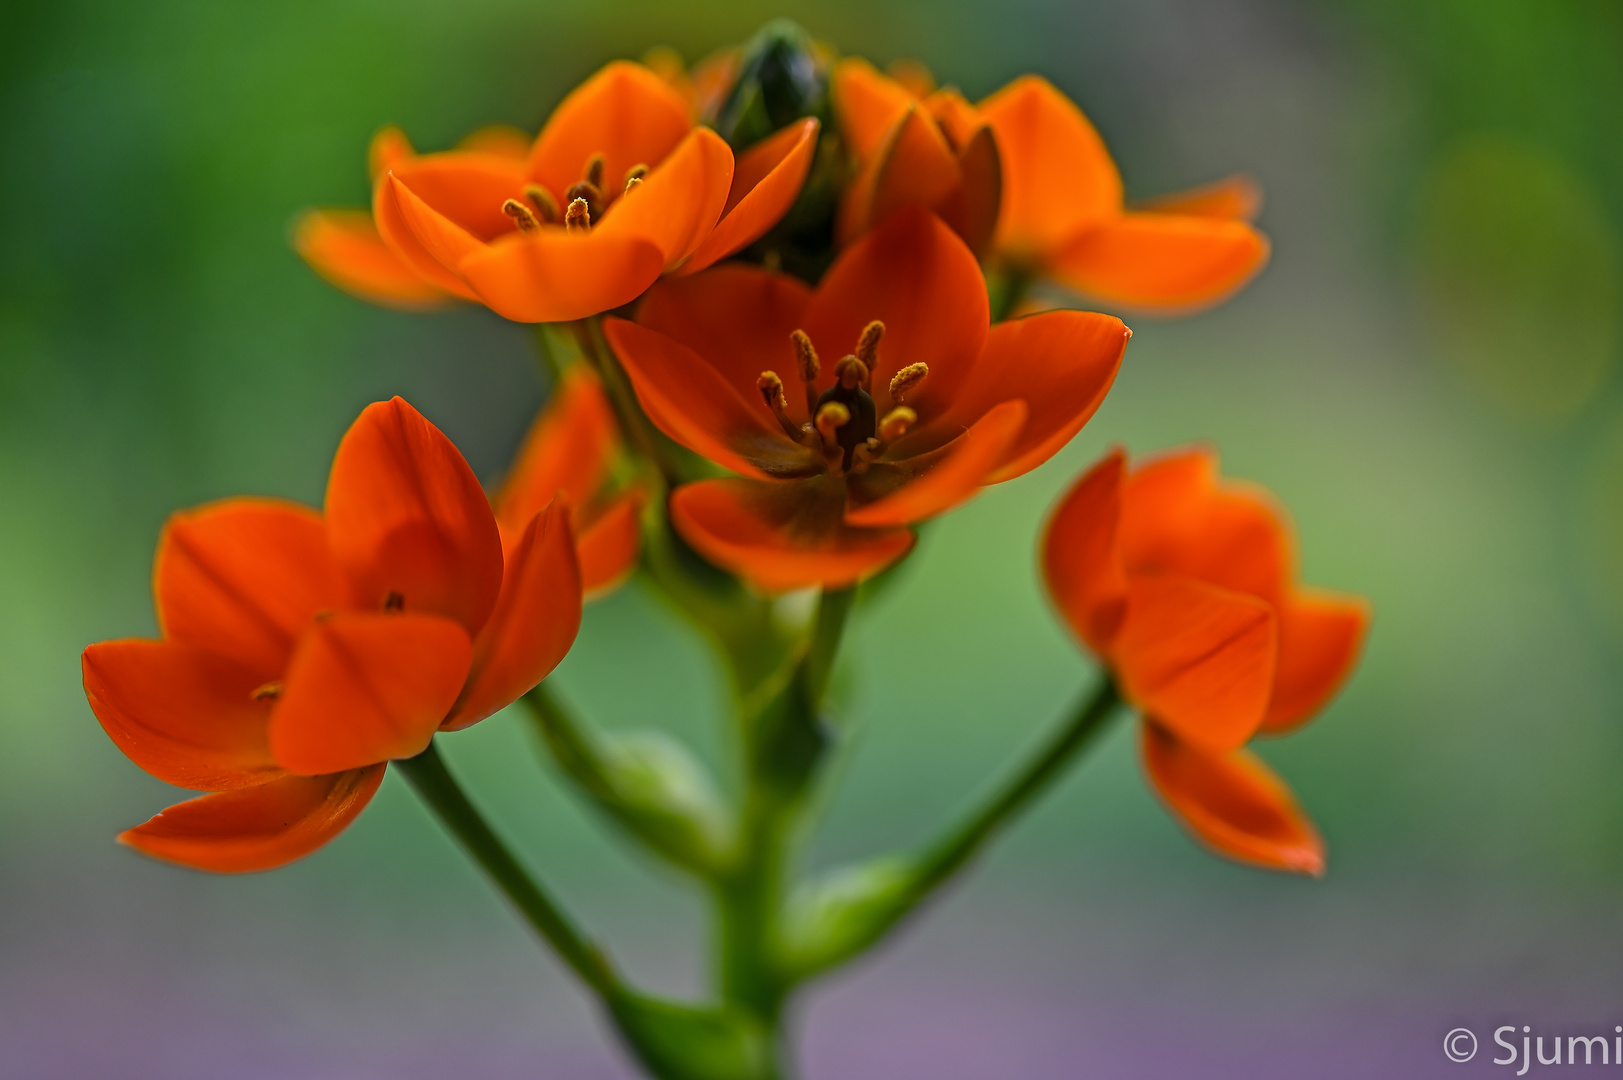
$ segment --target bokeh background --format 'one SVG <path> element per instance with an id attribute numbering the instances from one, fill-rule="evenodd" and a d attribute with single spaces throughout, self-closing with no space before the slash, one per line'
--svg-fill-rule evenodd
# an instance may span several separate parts
<path id="1" fill-rule="evenodd" d="M 1334 707 L 1298 736 L 1264 746 L 1329 837 L 1331 874 L 1315 883 L 1230 867 L 1194 847 L 1145 790 L 1125 724 L 949 896 L 890 947 L 814 989 L 802 1013 L 810 1078 L 1345 1077 L 1491 1074 L 1491 1029 L 1509 1022 L 1546 1034 L 1611 1031 L 1623 1005 L 1623 372 L 1618 371 L 1623 209 L 1623 10 L 1607 0 L 1095 0 L 947 0 L 300 2 L 9 0 L 0 10 L 0 1072 L 13 1077 L 619 1078 L 630 1068 L 581 998 L 395 777 L 342 839 L 291 869 L 242 879 L 209 878 L 141 860 L 111 838 L 177 797 L 123 759 L 98 728 L 79 689 L 78 650 L 94 640 L 153 631 L 147 576 L 156 532 L 170 510 L 242 491 L 319 501 L 332 448 L 362 405 L 401 392 L 452 435 L 484 478 L 497 479 L 542 396 L 526 331 L 475 309 L 422 318 L 376 310 L 324 286 L 288 249 L 288 221 L 301 206 L 365 202 L 364 143 L 386 121 L 435 149 L 492 120 L 536 129 L 562 92 L 607 60 L 666 42 L 692 61 L 780 14 L 877 61 L 916 56 L 975 98 L 1026 69 L 1047 74 L 1086 108 L 1118 155 L 1131 195 L 1147 196 L 1246 170 L 1265 184 L 1273 265 L 1234 303 L 1182 323 L 1141 319 L 1116 391 L 1082 436 L 1053 462 L 933 527 L 900 586 L 860 618 L 843 676 L 851 738 L 809 860 L 821 865 L 923 838 L 1055 719 L 1090 675 L 1040 598 L 1032 559 L 1036 525 L 1058 489 L 1112 440 L 1142 452 L 1203 438 L 1222 447 L 1227 471 L 1272 485 L 1295 510 L 1309 581 L 1369 594 L 1379 614 L 1362 671 Z M 564 791 L 512 715 L 447 740 L 447 754 L 506 832 L 640 979 L 672 993 L 700 987 L 702 908 L 685 885 L 640 860 Z M 558 683 L 607 727 L 664 726 L 716 758 L 717 671 L 710 657 L 634 586 L 595 606 Z M 1443 1033 L 1471 1026 L 1485 1049 L 1466 1067 L 1443 1060 Z"/>

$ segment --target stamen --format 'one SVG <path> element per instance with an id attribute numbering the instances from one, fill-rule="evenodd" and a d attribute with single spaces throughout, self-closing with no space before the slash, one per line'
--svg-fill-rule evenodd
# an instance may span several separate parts
<path id="1" fill-rule="evenodd" d="M 536 184 L 527 184 L 523 189 L 523 195 L 534 208 L 541 220 L 547 223 L 556 223 L 560 217 L 558 203 L 548 189 Z"/>
<path id="2" fill-rule="evenodd" d="M 907 396 L 923 382 L 929 373 L 928 366 L 924 363 L 914 363 L 899 370 L 891 380 L 889 386 L 890 397 L 895 404 L 899 405 L 903 404 Z"/>
<path id="3" fill-rule="evenodd" d="M 643 163 L 638 163 L 627 170 L 624 183 L 624 190 L 629 191 L 636 184 L 645 179 L 649 171 L 649 167 Z"/>
<path id="4" fill-rule="evenodd" d="M 883 443 L 878 438 L 869 438 L 854 448 L 851 472 L 856 473 L 861 473 L 866 470 L 867 466 L 877 459 L 884 449 Z"/>
<path id="5" fill-rule="evenodd" d="M 285 688 L 283 681 L 270 681 L 254 689 L 250 695 L 251 700 L 257 702 L 278 700 Z"/>
<path id="6" fill-rule="evenodd" d="M 808 335 L 803 330 L 797 329 L 791 333 L 791 341 L 806 399 L 808 414 L 815 414 L 818 394 L 815 383 L 820 373 L 820 362 L 814 347 Z"/>
<path id="7" fill-rule="evenodd" d="M 761 373 L 757 380 L 756 386 L 768 408 L 772 411 L 787 434 L 797 442 L 803 441 L 806 435 L 802 427 L 794 422 L 787 412 L 787 403 L 782 380 L 775 372 L 768 370 Z"/>
<path id="8" fill-rule="evenodd" d="M 887 413 L 880 423 L 878 437 L 883 443 L 889 443 L 903 436 L 917 421 L 917 415 L 913 409 L 903 406 L 898 406 Z"/>
<path id="9" fill-rule="evenodd" d="M 404 596 L 398 591 L 390 590 L 385 597 L 383 604 L 383 610 L 393 612 L 403 611 L 404 606 Z"/>
<path id="10" fill-rule="evenodd" d="M 835 364 L 835 375 L 841 387 L 848 391 L 867 384 L 870 378 L 870 372 L 867 366 L 854 355 L 848 355 Z"/>
<path id="11" fill-rule="evenodd" d="M 592 155 L 587 161 L 582 174 L 584 181 L 601 190 L 603 183 L 606 160 L 605 155 L 600 152 Z"/>
<path id="12" fill-rule="evenodd" d="M 623 190 L 622 195 L 628 194 L 635 188 L 641 185 L 643 181 L 641 177 L 628 177 Z"/>
<path id="13" fill-rule="evenodd" d="M 872 320 L 861 332 L 855 352 L 856 357 L 863 362 L 870 372 L 877 369 L 877 353 L 879 344 L 885 332 L 885 326 L 881 320 Z"/>
<path id="14" fill-rule="evenodd" d="M 540 222 L 534 213 L 528 207 L 516 200 L 510 198 L 503 203 L 502 208 L 503 213 L 514 221 L 520 232 L 531 232 L 540 229 Z"/>
<path id="15" fill-rule="evenodd" d="M 566 230 L 588 232 L 591 227 L 591 216 L 587 200 L 583 198 L 574 198 L 569 204 L 564 216 L 564 223 Z"/>
<path id="16" fill-rule="evenodd" d="M 581 181 L 573 185 L 566 191 L 565 200 L 569 204 L 579 200 L 586 202 L 589 212 L 589 222 L 594 223 L 601 220 L 606 204 L 601 189 L 588 181 Z"/>
<path id="17" fill-rule="evenodd" d="M 851 418 L 850 410 L 838 401 L 830 401 L 823 404 L 816 414 L 815 426 L 828 449 L 835 452 L 840 450 L 837 440 L 838 429 L 849 423 Z"/>

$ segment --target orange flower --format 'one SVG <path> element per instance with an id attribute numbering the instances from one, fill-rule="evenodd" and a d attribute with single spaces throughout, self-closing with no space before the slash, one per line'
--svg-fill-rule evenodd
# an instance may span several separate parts
<path id="1" fill-rule="evenodd" d="M 405 147 L 384 155 L 374 191 L 373 216 L 382 244 L 420 281 L 442 294 L 480 302 L 516 322 L 549 322 L 582 318 L 629 303 L 665 272 L 693 273 L 758 239 L 789 208 L 802 186 L 815 149 L 817 122 L 811 119 L 789 126 L 746 151 L 735 163 L 732 151 L 714 132 L 693 126 L 688 102 L 662 78 L 640 64 L 611 62 L 563 100 L 526 154 L 515 154 L 511 140 L 418 157 Z M 319 212 L 305 220 L 296 237 L 302 254 L 329 279 L 368 298 L 397 304 L 420 302 L 354 218 Z"/>
<path id="2" fill-rule="evenodd" d="M 843 253 L 814 292 L 796 279 L 747 266 L 727 266 L 693 278 L 664 281 L 645 297 L 636 323 L 610 319 L 605 327 L 649 418 L 673 439 L 742 476 L 684 485 L 670 498 L 671 519 L 684 538 L 705 556 L 770 591 L 851 584 L 902 556 L 914 542 L 910 525 L 962 503 L 982 486 L 1022 474 L 1047 459 L 1075 434 L 1098 407 L 1113 380 L 1130 333 L 1118 319 L 1086 312 L 1055 312 L 989 327 L 987 291 L 973 254 L 941 221 L 914 208 L 898 214 Z"/>
<path id="3" fill-rule="evenodd" d="M 862 58 L 844 59 L 835 69 L 832 88 L 842 136 L 857 165 L 857 172 L 841 198 L 835 236 L 843 247 L 905 205 L 922 205 L 945 220 L 979 257 L 987 253 L 997 221 L 1001 187 L 999 152 L 990 126 L 955 88 L 932 90 L 921 67 L 914 65 L 902 70 L 905 80 L 885 77 Z"/>
<path id="4" fill-rule="evenodd" d="M 861 59 L 842 62 L 834 81 L 841 130 L 859 162 L 859 173 L 842 202 L 839 235 L 848 241 L 902 204 L 919 203 L 944 217 L 978 252 L 986 249 L 987 213 L 996 222 L 990 245 L 999 259 L 1019 272 L 1054 278 L 1075 290 L 1108 303 L 1160 314 L 1187 312 L 1216 303 L 1242 287 L 1268 260 L 1268 240 L 1247 223 L 1261 202 L 1253 183 L 1240 177 L 1126 210 L 1121 178 L 1101 138 L 1080 110 L 1042 77 L 1023 76 L 974 107 L 951 88 L 918 95 L 930 85 L 922 68 L 909 67 L 905 81 L 886 78 Z"/>
<path id="5" fill-rule="evenodd" d="M 1284 784 L 1244 745 L 1256 734 L 1282 734 L 1302 725 L 1327 703 L 1353 669 L 1368 626 L 1370 611 L 1364 599 L 1303 588 L 1295 581 L 1293 538 L 1282 510 L 1262 491 L 1218 480 L 1216 456 L 1202 449 L 1161 457 L 1129 472 L 1124 454 L 1117 449 L 1086 474 L 1060 501 L 1047 527 L 1042 553 L 1049 595 L 1081 641 L 1112 669 L 1123 696 L 1143 713 L 1142 750 L 1150 779 L 1171 811 L 1199 838 L 1225 856 L 1264 867 L 1317 874 L 1325 867 L 1323 842 Z"/>
<path id="6" fill-rule="evenodd" d="M 448 439 L 401 398 L 368 407 L 346 435 L 334 460 L 323 514 L 290 502 L 249 498 L 230 499 L 172 517 L 159 540 L 153 582 L 162 640 L 127 639 L 91 645 L 82 658 L 88 701 L 111 738 L 132 760 L 160 780 L 213 793 L 180 804 L 120 836 L 121 841 L 151 856 L 200 869 L 235 872 L 269 869 L 309 853 L 339 833 L 371 800 L 388 761 L 421 753 L 437 730 L 463 728 L 507 705 L 546 676 L 571 646 L 580 622 L 581 588 L 568 521 L 560 505 L 534 515 L 504 561 L 497 523 L 471 470 Z"/>
<path id="7" fill-rule="evenodd" d="M 532 426 L 505 481 L 492 502 L 505 553 L 510 559 L 530 520 L 558 496 L 569 509 L 583 587 L 589 598 L 606 593 L 622 582 L 635 565 L 640 547 L 639 516 L 643 501 L 643 491 L 635 488 L 613 495 L 603 494 L 609 466 L 621 446 L 612 410 L 597 375 L 578 363 L 565 374 L 549 402 Z"/>

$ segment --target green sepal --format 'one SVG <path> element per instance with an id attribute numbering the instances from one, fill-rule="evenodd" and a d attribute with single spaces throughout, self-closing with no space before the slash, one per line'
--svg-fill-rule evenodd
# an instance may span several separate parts
<path id="1" fill-rule="evenodd" d="M 789 19 L 774 19 L 763 26 L 741 49 L 737 78 L 715 117 L 715 129 L 736 151 L 746 148 L 800 118 L 815 116 L 827 122 L 829 75 L 824 57 L 807 31 Z"/>
<path id="2" fill-rule="evenodd" d="M 609 1000 L 608 1005 L 627 1044 L 651 1074 L 666 1080 L 775 1080 L 771 1036 L 759 1022 L 737 1009 L 697 1007 L 627 992 Z"/>
<path id="3" fill-rule="evenodd" d="M 799 888 L 786 907 L 780 943 L 780 962 L 787 978 L 797 982 L 838 965 L 867 950 L 916 905 L 920 896 L 921 876 L 917 864 L 908 858 L 889 856 L 834 871 Z"/>

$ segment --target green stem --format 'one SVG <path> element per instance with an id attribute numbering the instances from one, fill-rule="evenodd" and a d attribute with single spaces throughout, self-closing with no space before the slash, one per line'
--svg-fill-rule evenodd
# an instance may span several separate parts
<path id="1" fill-rule="evenodd" d="M 599 373 L 621 425 L 642 459 L 657 469 L 667 488 L 674 486 L 681 481 L 681 472 L 671 452 L 672 448 L 653 427 L 642 410 L 626 375 L 602 331 L 601 318 L 593 317 L 573 324 L 582 353 Z"/>
<path id="2" fill-rule="evenodd" d="M 432 741 L 427 749 L 415 757 L 395 762 L 430 808 L 521 913 L 581 979 L 607 1001 L 623 991 L 619 980 L 604 953 L 592 943 L 561 909 L 557 902 L 532 878 L 486 822 L 448 770 Z"/>
<path id="3" fill-rule="evenodd" d="M 808 650 L 801 667 L 801 685 L 809 706 L 815 711 L 821 704 L 843 635 L 844 629 L 856 595 L 855 587 L 835 590 L 825 589 L 821 594 Z"/>
<path id="4" fill-rule="evenodd" d="M 1045 744 L 1012 778 L 1000 785 L 993 796 L 954 829 L 927 849 L 920 859 L 912 905 L 916 905 L 972 858 L 995 834 L 1053 782 L 1073 760 L 1101 732 L 1121 700 L 1113 679 L 1106 673 L 1095 691 L 1083 698 L 1069 722 Z"/>
<path id="5" fill-rule="evenodd" d="M 1007 267 L 1004 272 L 1001 281 L 1002 287 L 994 292 L 992 299 L 991 321 L 995 323 L 1008 319 L 1025 298 L 1035 277 L 1029 270 L 1018 267 Z"/>

